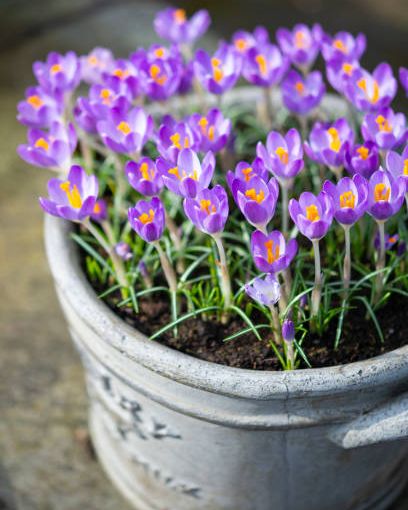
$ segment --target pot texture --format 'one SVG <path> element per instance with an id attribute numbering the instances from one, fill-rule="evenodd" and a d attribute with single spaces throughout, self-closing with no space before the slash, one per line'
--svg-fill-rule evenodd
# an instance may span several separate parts
<path id="1" fill-rule="evenodd" d="M 408 478 L 408 346 L 367 361 L 329 368 L 273 373 L 230 368 L 199 360 L 150 341 L 119 318 L 95 295 L 80 267 L 76 247 L 69 237 L 72 225 L 60 219 L 47 217 L 45 231 L 47 253 L 58 296 L 72 336 L 84 365 L 90 404 L 90 427 L 97 454 L 113 482 L 138 510 L 353 510 L 386 509 L 401 491 Z"/>

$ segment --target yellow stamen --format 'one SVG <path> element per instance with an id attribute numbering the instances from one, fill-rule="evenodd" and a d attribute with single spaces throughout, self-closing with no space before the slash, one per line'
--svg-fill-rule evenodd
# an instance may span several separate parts
<path id="1" fill-rule="evenodd" d="M 35 142 L 34 146 L 37 148 L 42 148 L 43 150 L 48 151 L 49 149 L 49 144 L 45 139 L 41 137 Z"/>
<path id="2" fill-rule="evenodd" d="M 262 75 L 268 74 L 267 73 L 267 62 L 265 56 L 261 54 L 258 54 L 255 58 L 256 61 L 258 65 L 260 71 Z"/>
<path id="3" fill-rule="evenodd" d="M 155 214 L 153 209 L 150 209 L 148 214 L 146 213 L 144 213 L 139 216 L 139 220 L 145 225 L 153 222 L 154 220 Z"/>
<path id="4" fill-rule="evenodd" d="M 94 55 L 90 55 L 88 58 L 88 63 L 92 66 L 96 66 L 100 63 L 99 62 L 98 58 Z"/>
<path id="5" fill-rule="evenodd" d="M 359 155 L 361 158 L 361 159 L 365 160 L 368 158 L 369 154 L 369 149 L 368 149 L 364 146 L 360 146 L 356 151 Z"/>
<path id="6" fill-rule="evenodd" d="M 303 31 L 300 30 L 295 33 L 295 46 L 302 49 L 308 46 L 307 45 L 307 44 L 305 35 Z"/>
<path id="7" fill-rule="evenodd" d="M 348 63 L 344 63 L 342 66 L 342 70 L 349 76 L 351 76 L 352 73 L 354 68 L 352 64 Z"/>
<path id="8" fill-rule="evenodd" d="M 352 191 L 348 191 L 340 195 L 340 207 L 343 208 L 350 208 L 354 209 L 355 205 L 355 196 Z"/>
<path id="9" fill-rule="evenodd" d="M 254 188 L 251 188 L 245 192 L 245 196 L 257 202 L 258 203 L 262 203 L 265 199 L 265 195 L 263 190 L 260 190 L 258 194 Z"/>
<path id="10" fill-rule="evenodd" d="M 177 167 L 170 168 L 168 171 L 169 174 L 173 175 L 178 179 L 180 180 L 181 178 L 178 167 L 176 166 Z"/>
<path id="11" fill-rule="evenodd" d="M 327 131 L 330 137 L 330 149 L 338 153 L 341 147 L 341 142 L 337 129 L 333 127 L 332 127 L 327 130 Z"/>
<path id="12" fill-rule="evenodd" d="M 339 39 L 337 39 L 333 41 L 333 47 L 334 47 L 344 53 L 348 53 L 347 49 L 344 43 Z"/>
<path id="13" fill-rule="evenodd" d="M 170 136 L 170 139 L 173 144 L 177 149 L 181 150 L 182 148 L 180 141 L 181 136 L 179 136 L 181 135 L 177 132 Z"/>
<path id="14" fill-rule="evenodd" d="M 31 95 L 33 96 L 29 96 L 26 101 L 29 104 L 33 107 L 37 109 L 41 107 L 44 104 L 40 97 L 37 95 Z"/>
<path id="15" fill-rule="evenodd" d="M 163 74 L 160 77 L 160 71 L 161 71 L 159 66 L 155 64 L 152 64 L 149 71 L 151 76 L 154 81 L 160 85 L 164 85 L 165 84 L 167 80 L 167 76 Z"/>
<path id="16" fill-rule="evenodd" d="M 306 218 L 310 221 L 314 222 L 320 220 L 320 215 L 319 217 L 318 209 L 316 205 L 312 204 L 312 205 L 306 207 Z"/>
<path id="17" fill-rule="evenodd" d="M 396 238 L 394 237 L 389 237 L 388 241 L 391 243 L 395 243 L 396 242 Z"/>
<path id="18" fill-rule="evenodd" d="M 213 77 L 214 79 L 217 83 L 223 79 L 224 75 L 224 73 L 220 67 L 221 63 L 221 62 L 218 58 L 212 57 L 211 62 L 213 69 Z"/>
<path id="19" fill-rule="evenodd" d="M 51 66 L 50 71 L 53 74 L 55 74 L 59 72 L 62 72 L 62 66 L 59 64 L 55 64 Z"/>
<path id="20" fill-rule="evenodd" d="M 186 22 L 186 11 L 183 9 L 176 9 L 173 14 L 174 18 L 178 24 L 182 24 Z"/>
<path id="21" fill-rule="evenodd" d="M 70 181 L 66 181 L 60 184 L 60 188 L 65 192 L 70 205 L 72 207 L 76 209 L 80 209 L 82 205 L 82 200 L 78 189 L 76 185 L 74 185 L 71 189 L 71 185 Z"/>
<path id="22" fill-rule="evenodd" d="M 121 131 L 124 135 L 128 135 L 131 131 L 131 128 L 127 122 L 123 121 L 121 121 L 117 127 L 117 130 Z"/>
<path id="23" fill-rule="evenodd" d="M 163 58 L 165 54 L 165 49 L 162 47 L 158 47 L 154 52 L 155 56 L 158 58 Z"/>
<path id="24" fill-rule="evenodd" d="M 286 163 L 287 165 L 289 160 L 288 153 L 283 147 L 278 147 L 275 151 L 275 155 L 276 153 L 282 163 L 286 165 Z"/>
<path id="25" fill-rule="evenodd" d="M 269 240 L 264 243 L 264 244 L 267 250 L 267 261 L 270 265 L 271 264 L 277 260 L 279 258 L 280 254 L 280 247 L 278 243 L 274 248 L 274 242 L 273 240 Z"/>
<path id="26" fill-rule="evenodd" d="M 295 83 L 295 88 L 298 94 L 301 95 L 304 93 L 305 86 L 304 86 L 303 82 L 299 81 Z"/>
<path id="27" fill-rule="evenodd" d="M 99 203 L 97 202 L 96 202 L 93 209 L 93 213 L 98 214 L 101 212 L 101 207 Z"/>
<path id="28" fill-rule="evenodd" d="M 212 67 L 219 67 L 221 65 L 221 61 L 218 58 L 214 57 L 211 59 L 211 63 Z"/>
<path id="29" fill-rule="evenodd" d="M 207 130 L 208 121 L 206 117 L 202 116 L 198 123 L 198 124 L 200 127 L 203 134 L 206 134 Z"/>
<path id="30" fill-rule="evenodd" d="M 151 180 L 151 177 L 149 173 L 149 167 L 148 163 L 144 162 L 140 165 L 140 171 L 142 175 L 142 178 L 149 181 Z M 153 175 L 152 176 L 153 178 Z"/>
<path id="31" fill-rule="evenodd" d="M 215 136 L 215 130 L 214 126 L 210 126 L 208 130 L 208 137 L 210 141 L 213 141 Z"/>
<path id="32" fill-rule="evenodd" d="M 242 172 L 244 176 L 245 181 L 248 182 L 251 178 L 252 177 L 251 174 L 253 170 L 252 167 L 247 167 L 242 170 Z"/>
<path id="33" fill-rule="evenodd" d="M 404 160 L 403 173 L 404 175 L 408 175 L 408 159 L 406 159 Z"/>
<path id="34" fill-rule="evenodd" d="M 216 208 L 215 205 L 212 204 L 210 200 L 209 200 L 204 199 L 200 200 L 200 205 L 201 209 L 207 213 L 207 215 L 209 215 L 216 212 Z"/>
<path id="35" fill-rule="evenodd" d="M 379 183 L 375 185 L 374 192 L 374 198 L 376 202 L 384 201 L 388 201 L 390 196 L 390 191 L 391 191 L 390 187 L 388 187 L 383 183 Z"/>
<path id="36" fill-rule="evenodd" d="M 392 130 L 392 128 L 390 124 L 386 118 L 382 115 L 378 115 L 375 120 L 375 121 L 378 125 L 380 131 L 383 132 L 391 132 Z"/>
<path id="37" fill-rule="evenodd" d="M 357 82 L 357 86 L 362 90 L 363 90 L 367 98 L 370 102 L 374 104 L 378 102 L 380 96 L 379 85 L 377 81 L 373 79 L 373 93 L 371 98 L 369 95 L 367 89 L 367 85 L 366 80 L 363 78 Z"/>
<path id="38" fill-rule="evenodd" d="M 242 52 L 246 50 L 247 46 L 247 43 L 245 39 L 241 38 L 235 40 L 234 44 L 237 49 Z"/>
<path id="39" fill-rule="evenodd" d="M 103 101 L 102 100 L 103 104 L 108 105 L 110 104 L 111 100 L 110 95 L 111 97 L 111 93 L 109 89 L 103 88 L 100 93 L 100 97 Z"/>
<path id="40" fill-rule="evenodd" d="M 123 70 L 119 68 L 115 70 L 114 70 L 112 74 L 122 80 L 128 77 L 129 75 L 129 71 L 127 70 Z"/>

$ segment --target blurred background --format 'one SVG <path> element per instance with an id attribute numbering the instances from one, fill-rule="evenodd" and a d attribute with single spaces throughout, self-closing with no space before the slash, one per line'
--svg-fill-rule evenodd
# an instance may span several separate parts
<path id="1" fill-rule="evenodd" d="M 0 334 L 0 510 L 129 510 L 109 484 L 94 458 L 87 439 L 86 422 L 86 398 L 81 367 L 69 340 L 64 321 L 58 307 L 44 256 L 42 240 L 42 214 L 36 198 L 44 192 L 48 171 L 29 167 L 16 157 L 15 146 L 25 141 L 25 129 L 15 121 L 16 105 L 26 87 L 33 83 L 31 65 L 34 60 L 43 60 L 50 50 L 65 52 L 71 49 L 79 53 L 86 53 L 95 46 L 111 47 L 117 56 L 125 56 L 137 47 L 158 41 L 151 27 L 155 12 L 171 2 L 128 0 L 0 0 L 0 230 L 0 279 L 1 283 Z M 208 48 L 213 48 L 218 37 L 229 38 L 237 28 L 252 29 L 259 24 L 266 25 L 272 36 L 279 26 L 291 26 L 297 22 L 311 23 L 319 22 L 328 33 L 340 30 L 366 33 L 369 47 L 361 62 L 369 70 L 383 60 L 389 61 L 396 73 L 400 65 L 408 66 L 408 0 L 285 0 L 177 1 L 190 14 L 200 8 L 208 8 L 213 21 L 210 32 L 201 43 Z M 392 508 L 399 510 L 408 509 L 408 494 Z M 407 114 L 406 100 L 400 95 L 396 106 Z"/>

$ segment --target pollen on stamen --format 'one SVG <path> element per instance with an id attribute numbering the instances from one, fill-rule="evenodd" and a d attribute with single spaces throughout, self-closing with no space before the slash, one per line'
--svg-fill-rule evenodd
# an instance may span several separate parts
<path id="1" fill-rule="evenodd" d="M 333 127 L 332 127 L 327 130 L 327 131 L 330 137 L 330 149 L 336 152 L 340 151 L 341 145 L 341 141 L 337 129 Z"/>
<path id="2" fill-rule="evenodd" d="M 34 145 L 36 148 L 40 148 L 46 151 L 48 151 L 49 147 L 49 143 L 45 139 L 41 137 L 36 141 Z"/>
<path id="3" fill-rule="evenodd" d="M 121 131 L 124 135 L 128 135 L 131 131 L 131 127 L 130 126 L 127 122 L 123 121 L 121 121 L 117 127 L 117 130 Z"/>
<path id="4" fill-rule="evenodd" d="M 245 192 L 245 196 L 258 203 L 262 203 L 264 201 L 265 197 L 264 191 L 262 189 L 257 193 L 255 189 L 253 187 Z"/>
<path id="5" fill-rule="evenodd" d="M 359 155 L 361 158 L 361 159 L 365 160 L 368 158 L 369 154 L 369 149 L 364 146 L 360 146 L 356 151 Z"/>
<path id="6" fill-rule="evenodd" d="M 306 207 L 306 218 L 310 221 L 314 222 L 320 220 L 320 217 L 318 209 L 316 205 L 315 204 L 311 204 L 311 205 Z"/>
<path id="7" fill-rule="evenodd" d="M 408 159 L 406 159 L 404 160 L 403 173 L 404 175 L 408 175 Z"/>
<path id="8" fill-rule="evenodd" d="M 344 43 L 339 39 L 337 39 L 333 41 L 333 47 L 334 47 L 343 53 L 348 53 L 347 48 Z"/>
<path id="9" fill-rule="evenodd" d="M 287 163 L 288 165 L 289 157 L 288 152 L 282 147 L 278 147 L 275 151 L 275 153 L 279 158 L 282 163 L 286 165 Z"/>
<path id="10" fill-rule="evenodd" d="M 391 190 L 389 186 L 388 188 L 384 183 L 379 183 L 375 185 L 374 190 L 374 198 L 376 202 L 387 201 L 389 200 Z"/>
<path id="11" fill-rule="evenodd" d="M 303 82 L 299 81 L 295 83 L 295 88 L 298 94 L 301 95 L 304 93 L 305 87 Z"/>
<path id="12" fill-rule="evenodd" d="M 253 171 L 252 167 L 247 167 L 242 170 L 242 173 L 244 176 L 245 181 L 247 182 L 251 179 L 252 175 L 251 174 Z"/>
<path id="13" fill-rule="evenodd" d="M 267 260 L 269 264 L 270 264 L 274 262 L 279 258 L 280 254 L 280 247 L 277 243 L 275 247 L 274 245 L 274 241 L 273 240 L 269 240 L 264 243 L 265 247 L 267 250 Z"/>
<path id="14" fill-rule="evenodd" d="M 264 76 L 267 72 L 267 62 L 265 56 L 261 54 L 258 54 L 255 58 L 256 61 L 258 65 L 260 73 Z"/>
<path id="15" fill-rule="evenodd" d="M 339 199 L 341 208 L 350 208 L 354 209 L 355 205 L 355 196 L 353 192 L 351 191 L 347 191 L 340 195 Z"/>
<path id="16" fill-rule="evenodd" d="M 234 44 L 237 49 L 242 52 L 246 50 L 247 46 L 247 43 L 244 38 L 240 38 L 235 40 Z"/>
<path id="17" fill-rule="evenodd" d="M 178 24 L 182 24 L 186 22 L 186 11 L 183 9 L 176 9 L 173 14 L 174 18 Z"/>
<path id="18" fill-rule="evenodd" d="M 27 103 L 31 105 L 33 107 L 37 109 L 41 107 L 44 103 L 41 98 L 37 95 L 32 95 L 27 98 Z"/>
<path id="19" fill-rule="evenodd" d="M 50 71 L 52 74 L 56 74 L 57 73 L 62 72 L 62 66 L 59 64 L 55 64 L 51 66 Z"/>
<path id="20" fill-rule="evenodd" d="M 154 220 L 155 214 L 153 209 L 151 209 L 150 208 L 149 213 L 144 213 L 139 216 L 139 220 L 145 225 L 153 222 Z"/>

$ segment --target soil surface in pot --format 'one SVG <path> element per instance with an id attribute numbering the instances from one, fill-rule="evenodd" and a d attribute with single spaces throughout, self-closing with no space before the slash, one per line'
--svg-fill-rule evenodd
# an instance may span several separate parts
<path id="1" fill-rule="evenodd" d="M 348 312 L 343 325 L 343 333 L 338 349 L 334 351 L 333 342 L 336 334 L 337 320 L 333 321 L 323 338 L 311 333 L 304 339 L 303 346 L 307 354 L 310 365 L 315 368 L 332 366 L 367 359 L 395 349 L 407 343 L 408 333 L 408 300 L 402 296 L 398 297 L 394 296 L 376 315 L 384 337 L 384 343 L 381 343 L 373 321 L 366 317 L 366 310 L 363 305 Z M 222 340 L 248 326 L 243 321 L 234 317 L 228 324 L 224 325 L 215 320 L 203 320 L 197 317 L 186 320 L 180 324 L 177 339 L 170 330 L 164 333 L 155 340 L 176 350 L 204 360 L 233 367 L 262 370 L 282 370 L 281 366 L 273 350 L 269 345 L 272 335 L 265 334 L 263 341 L 259 341 L 254 334 L 249 333 L 226 342 Z M 132 309 L 116 307 L 120 296 L 108 296 L 106 303 L 129 324 L 143 333 L 149 336 L 172 321 L 170 313 L 168 299 L 143 299 L 139 301 L 140 310 L 137 316 Z M 305 361 L 301 359 L 299 368 L 307 368 Z"/>

